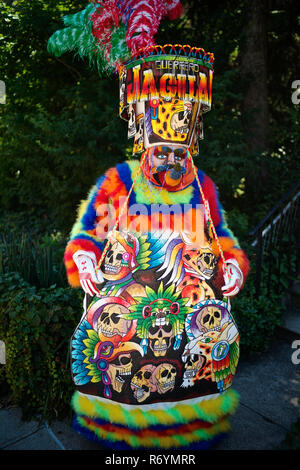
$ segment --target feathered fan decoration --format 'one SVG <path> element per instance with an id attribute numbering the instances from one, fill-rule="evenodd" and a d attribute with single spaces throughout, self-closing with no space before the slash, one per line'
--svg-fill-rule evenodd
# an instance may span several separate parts
<path id="1" fill-rule="evenodd" d="M 182 9 L 180 0 L 103 0 L 101 1 L 91 1 L 85 9 L 73 15 L 68 15 L 63 18 L 65 28 L 57 31 L 50 37 L 47 48 L 48 52 L 58 57 L 68 51 L 75 51 L 82 58 L 88 57 L 90 66 L 96 66 L 99 74 L 118 72 L 121 65 L 134 56 L 142 49 L 155 45 L 154 37 L 158 30 L 161 20 L 167 17 L 172 21 L 181 15 Z"/>

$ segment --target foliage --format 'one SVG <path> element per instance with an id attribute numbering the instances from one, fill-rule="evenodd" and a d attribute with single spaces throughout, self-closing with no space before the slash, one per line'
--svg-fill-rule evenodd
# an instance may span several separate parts
<path id="1" fill-rule="evenodd" d="M 278 447 L 277 446 L 276 450 L 300 450 L 300 418 L 298 418 L 292 425 L 290 430 L 287 433 L 285 437 Z"/>
<path id="2" fill-rule="evenodd" d="M 28 284 L 16 273 L 0 274 L 0 338 L 6 343 L 6 363 L 0 376 L 0 380 L 7 381 L 10 388 L 12 401 L 22 408 L 24 419 L 36 417 L 51 419 L 65 416 L 69 412 L 70 402 L 73 386 L 70 373 L 69 358 L 69 341 L 79 319 L 82 306 L 81 293 L 71 288 L 58 288 L 54 285 L 48 288 L 37 288 Z"/>
<path id="3" fill-rule="evenodd" d="M 277 330 L 282 324 L 285 307 L 283 301 L 283 296 L 296 277 L 296 252 L 291 251 L 292 239 L 289 240 L 282 236 L 281 245 L 263 253 L 264 262 L 259 266 L 257 262 L 255 248 L 248 242 L 241 245 L 248 255 L 250 262 L 251 269 L 243 290 L 232 300 L 232 313 L 237 323 L 241 339 L 241 353 L 243 357 L 252 356 L 262 353 L 267 350 Z M 260 289 L 260 294 L 257 296 L 256 285 L 256 273 L 259 268 L 261 276 Z"/>
<path id="4" fill-rule="evenodd" d="M 232 303 L 232 312 L 240 333 L 241 343 L 241 357 L 245 358 L 254 356 L 265 352 L 268 348 L 274 336 L 277 327 L 282 324 L 282 312 L 281 297 L 277 295 L 268 296 L 265 288 L 258 298 L 255 294 L 254 281 L 252 275 L 247 281 L 243 291 L 241 291 L 236 299 Z"/>
<path id="5" fill-rule="evenodd" d="M 0 273 L 11 272 L 18 272 L 26 282 L 37 287 L 49 287 L 54 284 L 58 286 L 66 286 L 66 282 L 65 269 L 63 261 L 63 254 L 66 241 L 58 234 L 47 235 L 35 237 L 28 232 L 24 231 L 20 233 L 13 231 L 1 233 L 0 240 Z"/>
<path id="6" fill-rule="evenodd" d="M 8 211 L 25 211 L 47 220 L 50 226 L 64 232 L 69 231 L 74 219 L 74 212 L 80 200 L 85 197 L 90 187 L 107 168 L 130 156 L 132 144 L 126 137 L 126 124 L 118 117 L 118 77 L 100 79 L 96 71 L 90 70 L 86 62 L 68 52 L 60 58 L 52 57 L 45 48 L 52 33 L 62 27 L 62 16 L 83 10 L 88 2 L 76 0 L 53 0 L 29 2 L 22 1 L 1 3 L 0 28 L 0 79 L 5 81 L 7 90 L 6 105 L 0 105 L 0 186 L 6 190 L 0 193 L 1 206 Z M 299 106 L 291 103 L 291 82 L 300 77 L 298 24 L 299 12 L 298 2 L 293 0 L 277 9 L 271 4 L 266 15 L 268 47 L 267 56 L 270 121 L 270 144 L 268 152 L 261 154 L 250 154 L 246 142 L 247 131 L 242 124 L 242 106 L 244 89 L 247 84 L 243 82 L 240 68 L 245 25 L 248 20 L 242 0 L 229 1 L 183 0 L 184 16 L 173 22 L 165 22 L 156 38 L 159 44 L 177 42 L 201 47 L 215 54 L 215 75 L 213 89 L 213 109 L 204 118 L 204 140 L 200 146 L 200 155 L 194 161 L 213 178 L 218 186 L 226 210 L 234 207 L 247 216 L 250 225 L 254 226 L 296 179 L 299 170 L 298 141 Z"/>
<path id="7" fill-rule="evenodd" d="M 57 27 L 62 15 L 81 8 L 83 2 L 73 2 L 69 1 L 27 2 L 22 0 L 3 7 L 0 19 L 0 29 L 2 37 L 0 43 L 0 69 L 2 73 L 1 80 L 5 80 L 7 92 L 6 104 L 0 107 L 0 146 L 1 150 L 0 179 L 1 187 L 6 189 L 0 194 L 1 206 L 10 211 L 30 211 L 41 217 L 47 217 L 50 224 L 60 230 L 69 230 L 74 218 L 74 212 L 80 200 L 85 198 L 90 187 L 107 167 L 124 158 L 126 139 L 126 131 L 118 114 L 118 78 L 103 79 L 100 86 L 97 72 L 89 70 L 84 61 L 76 60 L 69 56 L 58 59 L 52 57 L 46 50 L 47 41 L 51 34 Z"/>

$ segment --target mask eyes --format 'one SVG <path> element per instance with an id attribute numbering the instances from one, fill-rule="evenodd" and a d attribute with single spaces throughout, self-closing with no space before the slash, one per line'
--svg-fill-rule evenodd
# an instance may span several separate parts
<path id="1" fill-rule="evenodd" d="M 160 155 L 156 155 L 156 159 L 157 158 L 161 160 L 165 160 L 167 157 L 167 155 L 161 154 Z"/>
<path id="2" fill-rule="evenodd" d="M 157 157 L 161 157 L 162 155 L 164 159 L 165 158 L 171 153 L 172 153 L 172 149 L 168 147 L 164 146 L 159 146 L 154 149 L 154 155 Z"/>
<path id="3" fill-rule="evenodd" d="M 173 152 L 174 158 L 175 162 L 180 162 L 186 158 L 187 156 L 187 150 L 183 148 L 178 148 L 174 149 L 167 147 L 163 146 L 159 146 L 154 149 L 154 153 L 153 155 L 158 159 L 162 161 L 166 160 Z"/>
<path id="4" fill-rule="evenodd" d="M 187 155 L 187 151 L 185 149 L 177 148 L 179 149 L 175 149 L 174 152 L 175 158 L 177 158 L 179 160 L 184 159 Z"/>

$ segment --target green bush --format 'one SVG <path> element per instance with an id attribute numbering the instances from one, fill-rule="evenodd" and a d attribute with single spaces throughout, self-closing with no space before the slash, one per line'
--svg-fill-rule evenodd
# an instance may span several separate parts
<path id="1" fill-rule="evenodd" d="M 22 408 L 24 419 L 28 419 L 38 416 L 49 419 L 63 417 L 70 411 L 70 401 L 73 388 L 70 371 L 69 342 L 75 328 L 80 319 L 82 311 L 82 291 L 69 288 L 58 288 L 54 285 L 47 288 L 37 288 L 28 284 L 16 273 L 9 273 L 0 275 L 0 339 L 4 341 L 6 346 L 6 365 L 1 368 L 0 381 L 8 383 L 11 394 L 11 400 Z"/>
<path id="2" fill-rule="evenodd" d="M 287 433 L 284 439 L 276 449 L 277 450 L 300 450 L 300 418 L 298 418 L 292 425 L 290 430 Z M 300 402 L 300 398 L 299 400 L 299 404 Z"/>
<path id="3" fill-rule="evenodd" d="M 66 241 L 59 233 L 54 233 L 42 236 L 33 232 L 23 231 L 15 227 L 16 228 L 5 229 L 0 237 L 0 273 L 13 272 L 19 273 L 22 278 L 30 284 L 39 287 L 49 287 L 54 284 L 61 287 L 67 287 L 63 257 Z"/>
<path id="4" fill-rule="evenodd" d="M 238 327 L 240 335 L 241 358 L 247 358 L 262 353 L 267 350 L 275 334 L 276 330 L 282 323 L 282 312 L 283 308 L 281 304 L 281 297 L 273 295 L 269 297 L 265 289 L 258 298 L 255 296 L 254 283 L 251 277 L 245 287 L 232 302 L 232 313 Z"/>

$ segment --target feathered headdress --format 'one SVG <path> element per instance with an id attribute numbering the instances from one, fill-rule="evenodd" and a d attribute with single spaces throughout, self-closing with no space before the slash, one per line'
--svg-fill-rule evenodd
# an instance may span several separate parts
<path id="1" fill-rule="evenodd" d="M 100 75 L 105 73 L 118 72 L 121 66 L 133 57 L 141 50 L 147 47 L 155 45 L 155 35 L 163 18 L 176 19 L 181 15 L 182 8 L 179 0 L 102 0 L 98 1 L 91 1 L 85 9 L 72 15 L 68 15 L 63 18 L 65 28 L 57 31 L 50 37 L 47 48 L 48 52 L 58 57 L 69 51 L 74 51 L 82 58 L 88 57 L 90 65 L 95 65 Z"/>
<path id="2" fill-rule="evenodd" d="M 155 36 L 163 19 L 175 20 L 181 15 L 182 7 L 179 0 L 102 0 L 90 2 L 84 10 L 78 13 L 64 17 L 65 28 L 54 33 L 48 41 L 48 51 L 57 57 L 68 51 L 74 51 L 82 58 L 87 57 L 91 66 L 96 66 L 100 76 L 118 72 L 120 82 L 120 116 L 128 122 L 128 137 L 134 137 L 133 153 L 140 153 L 146 148 L 160 144 L 175 145 L 188 148 L 191 154 L 198 154 L 198 139 L 203 137 L 203 125 L 202 114 L 210 110 L 211 106 L 214 55 L 199 48 L 176 44 L 156 45 Z"/>

